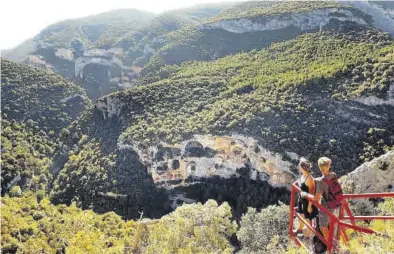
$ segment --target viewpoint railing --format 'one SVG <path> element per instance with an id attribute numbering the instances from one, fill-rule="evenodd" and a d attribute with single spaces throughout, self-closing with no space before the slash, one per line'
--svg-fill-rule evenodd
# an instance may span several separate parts
<path id="1" fill-rule="evenodd" d="M 333 249 L 339 246 L 334 246 L 334 235 L 336 230 L 336 238 L 338 241 L 341 236 L 346 244 L 350 240 L 345 229 L 349 228 L 354 230 L 357 234 L 360 232 L 371 234 L 376 233 L 376 231 L 355 224 L 357 220 L 394 220 L 394 216 L 354 216 L 351 211 L 347 200 L 359 198 L 383 198 L 394 197 L 394 192 L 388 193 L 375 193 L 353 194 L 343 194 L 343 200 L 339 209 L 339 217 L 332 213 L 326 208 L 313 199 L 306 198 L 322 212 L 328 215 L 329 219 L 329 234 L 327 239 L 313 228 L 313 226 L 307 223 L 305 219 L 298 213 L 295 204 L 296 193 L 300 193 L 302 191 L 294 182 L 291 187 L 290 214 L 290 219 L 289 232 L 290 238 L 294 240 L 296 244 L 305 248 L 308 249 L 298 236 L 293 234 L 294 217 L 297 217 L 302 222 L 322 241 L 326 244 L 328 253 L 332 253 Z M 348 223 L 343 220 L 350 220 L 351 223 Z"/>

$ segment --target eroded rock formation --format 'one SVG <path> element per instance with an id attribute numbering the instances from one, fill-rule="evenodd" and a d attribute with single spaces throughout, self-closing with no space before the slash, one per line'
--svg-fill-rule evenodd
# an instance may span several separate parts
<path id="1" fill-rule="evenodd" d="M 294 176 L 291 170 L 291 163 L 282 159 L 282 156 L 273 153 L 265 149 L 258 144 L 257 140 L 240 135 L 224 136 L 194 135 L 194 138 L 172 146 L 164 144 L 143 149 L 138 148 L 138 146 L 134 147 L 143 163 L 148 167 L 148 171 L 152 176 L 155 183 L 162 183 L 179 180 L 208 178 L 214 176 L 219 176 L 225 178 L 238 175 L 237 170 L 248 165 L 253 169 L 249 177 L 254 180 L 258 179 L 262 180 L 266 180 L 273 185 L 285 185 L 289 184 L 294 180 Z"/>
<path id="2" fill-rule="evenodd" d="M 284 14 L 267 18 L 263 16 L 254 19 L 246 18 L 216 22 L 203 26 L 202 29 L 215 29 L 219 28 L 230 32 L 237 33 L 278 30 L 290 27 L 298 28 L 302 31 L 316 29 L 320 29 L 326 25 L 332 20 L 335 19 L 341 21 L 349 21 L 358 23 L 362 25 L 367 24 L 367 21 L 356 15 L 352 11 L 341 8 L 327 8 L 325 9 L 319 9 L 308 12 Z"/>

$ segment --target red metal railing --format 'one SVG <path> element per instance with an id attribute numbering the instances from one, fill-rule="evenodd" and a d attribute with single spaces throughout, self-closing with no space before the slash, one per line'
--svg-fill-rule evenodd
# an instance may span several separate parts
<path id="1" fill-rule="evenodd" d="M 296 217 L 302 222 L 322 241 L 327 245 L 328 253 L 331 253 L 334 247 L 334 231 L 337 231 L 336 238 L 338 241 L 341 236 L 346 244 L 349 240 L 345 229 L 348 228 L 354 229 L 356 233 L 360 232 L 372 234 L 377 232 L 370 229 L 356 225 L 356 220 L 394 220 L 394 216 L 353 216 L 347 201 L 348 199 L 363 198 L 381 198 L 394 197 L 394 192 L 390 193 L 375 193 L 353 194 L 344 194 L 342 203 L 339 209 L 339 215 L 338 217 L 332 213 L 326 208 L 313 199 L 307 198 L 307 199 L 322 212 L 328 215 L 329 219 L 329 232 L 328 239 L 325 239 L 324 236 L 319 233 L 310 225 L 306 221 L 297 211 L 295 204 L 296 193 L 302 192 L 300 189 L 294 182 L 291 187 L 290 212 L 290 219 L 289 232 L 290 238 L 294 240 L 296 244 L 305 248 L 307 248 L 296 235 L 293 235 L 294 217 Z M 351 224 L 344 221 L 344 220 L 350 220 Z M 346 212 L 347 216 L 344 216 Z"/>

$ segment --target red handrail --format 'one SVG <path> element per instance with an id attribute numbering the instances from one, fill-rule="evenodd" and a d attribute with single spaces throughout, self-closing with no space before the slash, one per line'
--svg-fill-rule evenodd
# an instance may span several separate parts
<path id="1" fill-rule="evenodd" d="M 332 213 L 325 207 L 316 201 L 308 197 L 306 197 L 313 205 L 319 208 L 319 212 L 324 212 L 329 218 L 329 235 L 327 240 L 302 218 L 300 214 L 296 212 L 295 203 L 295 194 L 302 191 L 300 189 L 294 182 L 291 186 L 290 213 L 290 219 L 289 232 L 290 238 L 294 240 L 299 246 L 306 247 L 298 237 L 293 235 L 294 217 L 298 217 L 315 235 L 327 245 L 328 252 L 331 253 L 333 246 L 333 242 L 335 227 L 336 223 L 338 226 L 338 233 L 342 236 L 346 244 L 349 240 L 345 230 L 346 228 L 350 228 L 358 232 L 368 233 L 371 234 L 376 232 L 370 229 L 356 225 L 356 220 L 394 220 L 394 216 L 353 216 L 348 204 L 347 199 L 362 198 L 381 198 L 394 197 L 394 192 L 388 193 L 375 193 L 353 194 L 343 194 L 343 201 L 339 209 L 339 215 L 338 217 Z M 342 221 L 344 220 L 350 220 L 352 224 Z M 347 216 L 343 215 L 346 211 Z"/>

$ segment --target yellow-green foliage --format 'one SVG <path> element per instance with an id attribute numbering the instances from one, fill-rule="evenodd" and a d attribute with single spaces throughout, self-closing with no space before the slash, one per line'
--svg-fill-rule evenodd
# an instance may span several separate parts
<path id="1" fill-rule="evenodd" d="M 394 253 L 394 221 L 392 220 L 385 221 L 381 220 L 373 220 L 369 225 L 363 224 L 365 226 L 375 230 L 379 234 L 368 235 L 370 234 L 363 234 L 362 236 L 351 239 L 348 246 L 342 244 L 342 251 L 349 253 L 377 253 L 381 254 L 390 253 Z M 379 215 L 394 216 L 394 198 L 391 198 L 382 203 L 380 203 L 377 210 Z"/>
<path id="2" fill-rule="evenodd" d="M 81 210 L 73 204 L 71 206 L 61 205 L 53 206 L 47 198 L 37 201 L 38 197 L 27 191 L 22 197 L 2 197 L 1 229 L 2 235 L 1 241 L 2 253 L 54 253 L 58 251 L 69 253 L 123 253 L 125 246 L 134 247 L 139 222 L 129 221 L 125 222 L 119 216 L 112 212 L 100 215 L 88 210 Z M 231 220 L 231 212 L 230 207 L 226 202 L 219 206 L 215 201 L 211 200 L 204 204 L 183 205 L 174 212 L 164 217 L 157 223 L 151 225 L 143 233 L 140 238 L 140 244 L 136 247 L 145 253 L 231 253 L 232 249 L 227 239 L 235 232 L 236 227 Z"/>
<path id="3" fill-rule="evenodd" d="M 20 185 L 22 189 L 29 188 L 33 190 L 43 190 L 50 179 L 49 169 L 52 163 L 51 158 L 57 146 L 56 139 L 57 134 L 72 121 L 91 104 L 82 88 L 68 81 L 53 72 L 6 60 L 1 58 L 1 125 L 2 129 L 1 136 L 2 147 L 1 152 L 1 186 L 3 195 L 14 184 Z M 73 100 L 67 102 L 63 99 L 72 97 L 77 94 L 81 96 Z"/>
<path id="4" fill-rule="evenodd" d="M 232 248 L 227 240 L 236 230 L 236 226 L 231 220 L 231 208 L 226 202 L 219 206 L 214 200 L 209 200 L 203 205 L 199 203 L 191 205 L 185 205 L 180 207 L 174 212 L 166 216 L 162 217 L 159 223 L 149 226 L 148 235 L 141 245 L 141 249 L 143 253 L 220 253 L 232 253 Z"/>
<path id="5" fill-rule="evenodd" d="M 1 123 L 2 127 L 1 140 L 1 180 L 2 194 L 8 191 L 12 184 L 18 184 L 24 189 L 26 188 L 32 190 L 45 190 L 45 188 L 51 178 L 48 169 L 51 164 L 50 156 L 52 156 L 54 144 L 44 132 L 39 129 L 39 128 L 33 120 L 27 121 L 27 124 L 14 121 L 10 122 L 2 118 Z M 16 181 L 19 175 L 20 181 Z"/>
<path id="6" fill-rule="evenodd" d="M 238 239 L 241 243 L 242 251 L 240 252 L 246 254 L 248 253 L 275 253 L 275 251 L 285 250 L 288 244 L 288 234 L 287 230 L 289 224 L 288 220 L 289 216 L 289 207 L 283 204 L 281 205 L 271 205 L 257 213 L 256 208 L 249 208 L 246 214 L 241 218 L 241 227 L 237 234 Z M 275 250 L 274 252 L 270 250 Z"/>
<path id="7" fill-rule="evenodd" d="M 125 222 L 113 212 L 102 215 L 98 215 L 89 210 L 83 211 L 74 205 L 68 207 L 64 205 L 54 206 L 45 198 L 38 202 L 36 196 L 28 193 L 19 198 L 10 198 L 6 197 L 2 199 L 1 227 L 2 237 L 1 241 L 3 253 L 12 253 L 16 250 L 21 253 L 53 253 L 57 250 L 65 250 L 69 253 L 105 253 L 122 253 L 124 242 L 133 238 L 135 227 L 134 221 Z"/>

